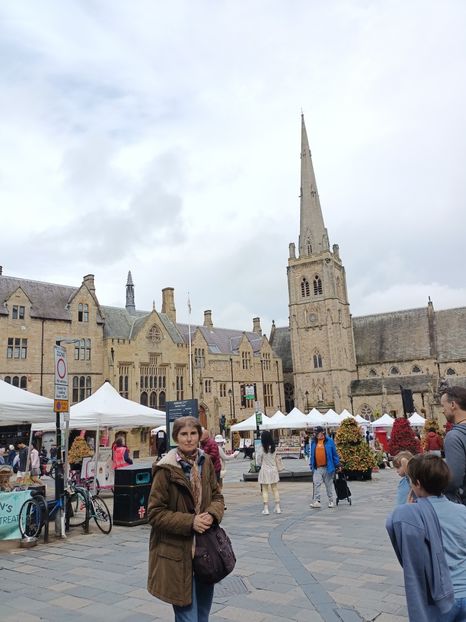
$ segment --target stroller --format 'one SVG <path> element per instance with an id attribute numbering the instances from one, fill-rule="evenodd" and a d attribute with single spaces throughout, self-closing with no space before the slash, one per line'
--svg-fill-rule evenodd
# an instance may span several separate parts
<path id="1" fill-rule="evenodd" d="M 336 495 L 336 505 L 338 505 L 340 500 L 347 500 L 350 506 L 351 504 L 352 506 L 351 493 L 347 483 L 347 479 L 344 473 L 339 472 L 334 479 L 334 484 Z"/>

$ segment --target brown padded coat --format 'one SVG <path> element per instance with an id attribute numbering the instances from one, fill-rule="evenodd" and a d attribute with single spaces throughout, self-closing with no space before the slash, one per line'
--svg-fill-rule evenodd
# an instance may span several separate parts
<path id="1" fill-rule="evenodd" d="M 148 591 L 154 596 L 173 605 L 184 606 L 190 605 L 192 601 L 192 560 L 194 531 L 193 526 L 194 514 L 188 510 L 186 496 L 190 497 L 193 505 L 192 489 L 189 481 L 176 459 L 176 449 L 172 449 L 159 463 L 153 465 L 153 479 L 148 506 L 148 520 L 152 527 L 149 546 Z M 201 512 L 209 512 L 217 523 L 221 522 L 224 510 L 224 500 L 219 490 L 214 468 L 209 456 L 205 455 L 205 460 L 203 464 L 201 481 L 202 493 Z"/>

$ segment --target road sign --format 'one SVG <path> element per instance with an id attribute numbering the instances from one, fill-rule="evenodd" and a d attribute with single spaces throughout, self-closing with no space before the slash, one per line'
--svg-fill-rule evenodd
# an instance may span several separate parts
<path id="1" fill-rule="evenodd" d="M 168 443 L 171 448 L 176 445 L 171 435 L 171 431 L 175 420 L 180 417 L 187 416 L 192 416 L 198 419 L 198 402 L 195 398 L 190 400 L 168 401 L 166 403 L 166 428 Z"/>
<path id="2" fill-rule="evenodd" d="M 54 401 L 54 411 L 57 412 L 68 412 L 69 408 L 69 404 L 68 400 L 64 400 L 56 399 Z"/>
<path id="3" fill-rule="evenodd" d="M 260 412 L 256 412 L 255 414 L 256 422 L 256 426 L 258 426 L 262 425 L 262 413 Z"/>
<path id="4" fill-rule="evenodd" d="M 55 346 L 54 350 L 55 370 L 55 390 L 54 399 L 66 402 L 68 401 L 68 373 L 66 355 L 66 349 L 60 346 Z M 56 410 L 56 412 L 65 412 L 60 410 Z"/>

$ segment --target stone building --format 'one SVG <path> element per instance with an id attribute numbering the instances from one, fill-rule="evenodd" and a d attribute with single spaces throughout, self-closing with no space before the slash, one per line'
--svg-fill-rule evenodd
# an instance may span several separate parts
<path id="1" fill-rule="evenodd" d="M 305 124 L 303 116 L 301 122 L 301 166 L 300 229 L 298 249 L 290 243 L 288 265 L 289 327 L 271 327 L 270 344 L 283 361 L 285 402 L 287 412 L 295 405 L 304 410 L 316 407 L 322 411 L 332 408 L 338 412 L 344 408 L 367 417 L 385 413 L 402 414 L 403 408 L 400 387 L 412 391 L 416 410 L 430 416 L 439 415 L 438 388 L 441 383 L 466 384 L 466 308 L 435 311 L 432 301 L 422 308 L 351 318 L 345 271 L 337 244 L 330 246 L 321 208 Z"/>
<path id="2" fill-rule="evenodd" d="M 0 268 L 0 378 L 15 385 L 42 395 L 54 397 L 54 346 L 58 340 L 63 342 L 67 350 L 69 381 L 69 397 L 71 404 L 82 401 L 108 379 L 122 396 L 164 411 L 167 400 L 198 399 L 201 423 L 215 433 L 254 412 L 254 402 L 245 398 L 247 385 L 253 386 L 256 400 L 268 415 L 283 407 L 283 380 L 281 360 L 276 356 L 262 331 L 259 318 L 254 318 L 252 331 L 215 328 L 211 310 L 205 311 L 203 325 L 185 325 L 177 322 L 173 288 L 162 290 L 162 310 L 140 311 L 136 309 L 134 284 L 130 272 L 127 278 L 125 307 L 118 308 L 101 305 L 97 297 L 93 275 L 86 275 L 78 288 L 6 276 Z M 145 431 L 135 431 L 130 443 L 135 448 L 140 441 L 143 445 L 141 456 L 147 453 L 150 439 Z"/>

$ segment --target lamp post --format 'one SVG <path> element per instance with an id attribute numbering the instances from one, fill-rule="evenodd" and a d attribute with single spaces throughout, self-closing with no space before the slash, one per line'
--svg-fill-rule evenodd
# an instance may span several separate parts
<path id="1" fill-rule="evenodd" d="M 230 362 L 231 382 L 231 388 L 229 392 L 229 396 L 231 390 L 232 407 L 232 411 L 234 416 L 235 411 L 235 407 L 234 386 L 233 365 L 233 359 L 234 358 L 230 357 Z"/>
<path id="2" fill-rule="evenodd" d="M 263 402 L 264 414 L 267 415 L 266 406 L 266 396 L 265 391 L 264 372 L 264 368 L 263 364 L 264 362 L 262 358 L 260 359 L 261 367 L 261 377 L 262 381 L 263 397 Z"/>
<path id="3" fill-rule="evenodd" d="M 279 409 L 281 412 L 281 401 L 280 382 L 279 368 L 279 364 L 278 359 L 276 362 L 275 360 L 277 375 L 277 387 L 278 393 Z"/>
<path id="4" fill-rule="evenodd" d="M 233 418 L 233 413 L 232 400 L 233 394 L 232 389 L 229 389 L 228 392 L 229 399 L 230 413 L 230 427 L 231 425 L 231 421 Z"/>
<path id="5" fill-rule="evenodd" d="M 305 393 L 306 401 L 306 412 L 308 415 L 309 411 L 309 393 L 306 389 Z"/>

